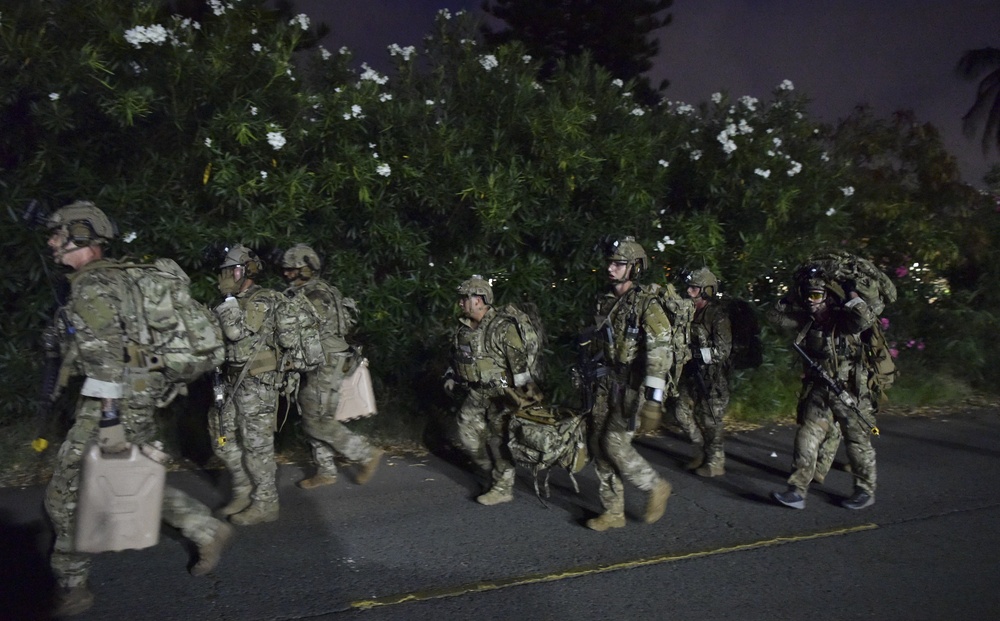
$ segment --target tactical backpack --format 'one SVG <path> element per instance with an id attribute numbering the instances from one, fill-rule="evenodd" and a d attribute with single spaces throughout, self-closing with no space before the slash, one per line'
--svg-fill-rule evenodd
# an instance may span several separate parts
<path id="1" fill-rule="evenodd" d="M 511 303 L 495 309 L 498 315 L 511 320 L 515 325 L 525 347 L 528 369 L 534 381 L 540 381 L 542 372 L 541 361 L 543 349 L 544 331 L 536 310 L 532 304 L 524 304 L 530 310 L 531 314 Z"/>
<path id="2" fill-rule="evenodd" d="M 541 499 L 538 479 L 541 472 L 545 471 L 544 485 L 545 497 L 549 497 L 548 481 L 551 468 L 559 466 L 566 468 L 577 494 L 580 490 L 573 475 L 584 467 L 589 459 L 586 418 L 583 414 L 555 406 L 533 405 L 515 412 L 510 420 L 507 444 L 515 464 L 531 470 L 536 495 Z"/>
<path id="3" fill-rule="evenodd" d="M 311 303 L 303 296 L 286 297 L 284 302 L 278 309 L 275 319 L 276 340 L 279 347 L 281 360 L 279 367 L 280 371 L 309 372 L 325 362 L 319 319 Z"/>
<path id="4" fill-rule="evenodd" d="M 139 347 L 137 354 L 146 358 L 139 363 L 150 370 L 161 371 L 169 381 L 177 383 L 189 383 L 223 363 L 225 356 L 224 338 L 217 319 L 207 307 L 190 296 L 190 279 L 178 264 L 171 259 L 161 258 L 150 264 L 125 263 L 115 264 L 135 286 L 126 288 L 124 316 L 130 338 L 136 339 Z"/>
<path id="5" fill-rule="evenodd" d="M 758 368 L 763 362 L 763 345 L 760 326 L 754 307 L 748 301 L 732 298 L 725 298 L 716 302 L 722 305 L 728 315 L 731 327 L 732 345 L 730 359 L 731 369 L 740 370 Z"/>
<path id="6" fill-rule="evenodd" d="M 671 325 L 671 339 L 674 361 L 666 376 L 667 396 L 677 396 L 677 387 L 685 364 L 692 358 L 691 345 L 691 326 L 695 312 L 694 300 L 680 296 L 671 283 L 664 286 L 654 284 L 642 288 L 654 294 L 666 313 Z"/>

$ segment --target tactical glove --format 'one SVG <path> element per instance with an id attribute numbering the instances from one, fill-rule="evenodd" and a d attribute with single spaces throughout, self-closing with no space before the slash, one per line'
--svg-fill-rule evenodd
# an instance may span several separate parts
<path id="1" fill-rule="evenodd" d="M 214 309 L 214 311 L 220 318 L 224 320 L 239 312 L 240 309 L 239 304 L 235 297 L 229 295 L 225 300 Z"/>
<path id="2" fill-rule="evenodd" d="M 455 386 L 456 388 L 456 383 L 454 379 L 448 377 L 445 381 L 443 386 L 444 390 L 449 397 L 454 396 Z"/>

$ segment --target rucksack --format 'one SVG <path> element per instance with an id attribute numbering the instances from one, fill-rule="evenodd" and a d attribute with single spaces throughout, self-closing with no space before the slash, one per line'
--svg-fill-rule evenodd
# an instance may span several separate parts
<path id="1" fill-rule="evenodd" d="M 694 300 L 680 296 L 671 283 L 664 286 L 654 284 L 642 288 L 654 294 L 666 313 L 671 325 L 671 339 L 674 356 L 673 364 L 666 377 L 666 390 L 667 396 L 677 396 L 677 389 L 683 368 L 692 357 L 691 346 L 691 326 L 695 312 Z"/>
<path id="2" fill-rule="evenodd" d="M 745 300 L 733 298 L 724 298 L 717 302 L 723 306 L 729 318 L 731 327 L 732 347 L 730 357 L 731 369 L 740 370 L 758 368 L 763 362 L 763 343 L 761 339 L 761 331 L 755 308 Z"/>
<path id="3" fill-rule="evenodd" d="M 515 464 L 531 470 L 536 495 L 541 499 L 538 481 L 541 471 L 546 471 L 544 482 L 545 497 L 549 496 L 548 479 L 551 467 L 559 466 L 566 469 L 573 483 L 575 491 L 579 493 L 579 487 L 573 475 L 584 467 L 589 459 L 586 418 L 583 414 L 568 409 L 555 406 L 533 405 L 515 412 L 510 420 L 507 444 Z"/>
<path id="4" fill-rule="evenodd" d="M 845 251 L 833 251 L 812 256 L 797 269 L 793 277 L 794 282 L 801 283 L 807 280 L 812 273 L 819 273 L 822 277 L 842 283 L 849 281 L 853 282 L 854 288 L 870 307 L 876 315 L 881 315 L 886 306 L 895 302 L 897 298 L 897 290 L 889 277 L 870 261 L 864 258 Z"/>
<path id="5" fill-rule="evenodd" d="M 525 346 L 529 371 L 533 380 L 541 382 L 542 376 L 541 362 L 544 340 L 544 330 L 533 304 L 528 303 L 522 304 L 530 313 L 513 304 L 507 304 L 495 309 L 499 316 L 509 319 L 514 323 Z"/>
<path id="6" fill-rule="evenodd" d="M 170 382 L 189 383 L 223 363 L 225 359 L 225 347 L 221 328 L 215 316 L 207 307 L 191 297 L 189 277 L 177 263 L 170 259 L 160 258 L 152 264 L 123 263 L 115 264 L 136 286 L 126 288 L 124 315 L 130 337 L 136 339 L 150 369 L 161 371 Z"/>
<path id="7" fill-rule="evenodd" d="M 279 370 L 284 371 L 309 372 L 325 362 L 319 319 L 311 303 L 303 296 L 296 295 L 291 297 L 283 296 L 285 302 L 277 308 L 275 320 L 276 340 L 279 348 L 280 360 Z"/>

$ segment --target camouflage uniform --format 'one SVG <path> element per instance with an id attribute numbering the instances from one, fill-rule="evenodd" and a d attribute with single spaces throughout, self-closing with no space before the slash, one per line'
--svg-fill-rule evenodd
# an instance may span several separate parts
<path id="1" fill-rule="evenodd" d="M 276 317 L 285 302 L 280 292 L 254 285 L 236 295 L 236 304 L 224 302 L 215 309 L 226 340 L 226 360 L 224 373 L 227 399 L 218 415 L 208 417 L 214 452 L 224 463 L 232 478 L 234 498 L 246 498 L 263 505 L 276 505 L 278 501 L 274 447 L 274 436 L 279 397 L 283 376 L 279 368 L 279 352 L 276 340 Z M 224 443 L 215 438 L 227 438 Z"/>
<path id="2" fill-rule="evenodd" d="M 162 375 L 131 364 L 123 353 L 123 347 L 133 350 L 138 340 L 123 327 L 131 323 L 118 314 L 125 304 L 126 288 L 134 285 L 114 261 L 103 259 L 89 263 L 70 275 L 71 293 L 63 316 L 71 328 L 64 331 L 64 364 L 71 365 L 70 374 L 86 376 L 75 410 L 75 420 L 60 448 L 51 480 L 46 490 L 45 507 L 56 531 L 51 564 L 59 586 L 70 589 L 85 586 L 90 566 L 90 555 L 74 552 L 73 546 L 82 456 L 88 444 L 97 440 L 103 397 L 121 394 L 119 416 L 128 442 L 139 444 L 149 442 L 156 437 L 155 409 L 170 387 Z M 210 545 L 220 529 L 230 528 L 212 517 L 206 506 L 183 492 L 167 486 L 164 491 L 162 519 L 200 547 Z"/>
<path id="3" fill-rule="evenodd" d="M 339 392 L 345 373 L 345 368 L 351 361 L 353 353 L 345 338 L 351 319 L 346 315 L 341 292 L 321 279 L 313 277 L 286 290 L 287 296 L 302 296 L 309 302 L 320 319 L 322 346 L 326 362 L 303 375 L 297 401 L 302 418 L 303 429 L 307 436 L 318 471 L 317 476 L 335 477 L 337 472 L 335 458 L 338 454 L 353 462 L 367 463 L 377 456 L 377 451 L 363 436 L 353 433 L 334 417 L 341 397 Z"/>
<path id="4" fill-rule="evenodd" d="M 643 401 L 641 392 L 643 388 L 662 389 L 666 386 L 665 378 L 673 362 L 670 322 L 663 308 L 654 296 L 642 290 L 641 286 L 633 285 L 621 298 L 609 292 L 598 299 L 595 320 L 607 374 L 598 379 L 590 424 L 590 444 L 599 480 L 599 495 L 605 514 L 624 517 L 624 494 L 623 477 L 644 491 L 651 492 L 658 486 L 668 485 L 632 445 L 638 411 Z M 639 329 L 630 339 L 630 327 Z"/>
<path id="5" fill-rule="evenodd" d="M 800 426 L 796 434 L 792 473 L 787 482 L 804 499 L 812 481 L 817 477 L 823 479 L 833 460 L 839 441 L 838 426 L 845 440 L 847 453 L 854 478 L 855 493 L 862 492 L 874 496 L 876 485 L 875 453 L 867 426 L 862 423 L 857 412 L 847 405 L 806 365 L 798 407 L 797 421 Z M 815 361 L 854 398 L 864 419 L 874 424 L 875 404 L 868 387 L 868 371 L 863 361 L 863 353 L 859 334 L 877 321 L 877 317 L 862 298 L 854 298 L 839 306 L 832 307 L 825 321 L 813 321 L 809 313 L 792 307 L 784 300 L 768 312 L 769 320 L 781 327 L 799 330 L 797 341 L 806 353 Z"/>
<path id="6" fill-rule="evenodd" d="M 464 450 L 477 466 L 491 475 L 492 491 L 498 494 L 512 494 L 515 472 L 505 441 L 511 406 L 504 388 L 524 385 L 531 379 L 525 345 L 514 322 L 490 306 L 476 328 L 468 318 L 462 317 L 453 341 L 453 369 L 468 392 L 458 413 L 458 439 Z"/>
<path id="7" fill-rule="evenodd" d="M 679 423 L 696 447 L 697 452 L 693 461 L 687 466 L 691 469 L 704 465 L 719 472 L 723 469 L 725 460 L 723 444 L 724 424 L 723 420 L 729 400 L 728 376 L 730 356 L 732 345 L 732 332 L 728 314 L 722 306 L 712 301 L 707 301 L 707 305 L 696 311 L 692 324 L 692 359 L 685 364 L 678 387 L 678 397 L 675 403 L 675 415 Z"/>

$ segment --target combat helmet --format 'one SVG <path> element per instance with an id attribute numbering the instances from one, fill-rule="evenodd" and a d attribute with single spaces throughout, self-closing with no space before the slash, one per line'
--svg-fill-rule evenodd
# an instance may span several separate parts
<path id="1" fill-rule="evenodd" d="M 308 280 L 321 270 L 321 261 L 318 254 L 309 246 L 305 244 L 298 244 L 285 251 L 282 260 L 282 267 L 285 269 L 298 269 L 301 279 Z"/>
<path id="2" fill-rule="evenodd" d="M 619 240 L 607 241 L 605 253 L 606 259 L 610 262 L 626 262 L 630 268 L 627 279 L 632 280 L 637 280 L 648 266 L 648 259 L 645 251 L 641 245 L 631 236 L 625 236 Z"/>
<path id="3" fill-rule="evenodd" d="M 263 268 L 263 264 L 259 257 L 249 248 L 241 244 L 236 244 L 229 248 L 222 263 L 218 268 L 222 269 L 240 266 L 246 266 L 246 276 L 253 276 L 260 272 Z"/>
<path id="4" fill-rule="evenodd" d="M 80 247 L 101 244 L 113 239 L 118 235 L 117 227 L 104 212 L 91 202 L 87 201 L 76 201 L 59 209 L 48 218 L 47 228 L 51 230 L 65 227 L 69 241 Z"/>
<path id="5" fill-rule="evenodd" d="M 494 298 L 492 287 L 482 276 L 477 274 L 464 281 L 458 286 L 457 291 L 460 296 L 465 296 L 478 295 L 483 297 L 486 305 L 492 306 Z"/>
<path id="6" fill-rule="evenodd" d="M 686 279 L 687 285 L 701 288 L 701 295 L 707 299 L 715 296 L 718 291 L 718 278 L 706 267 L 701 267 L 691 272 Z"/>

